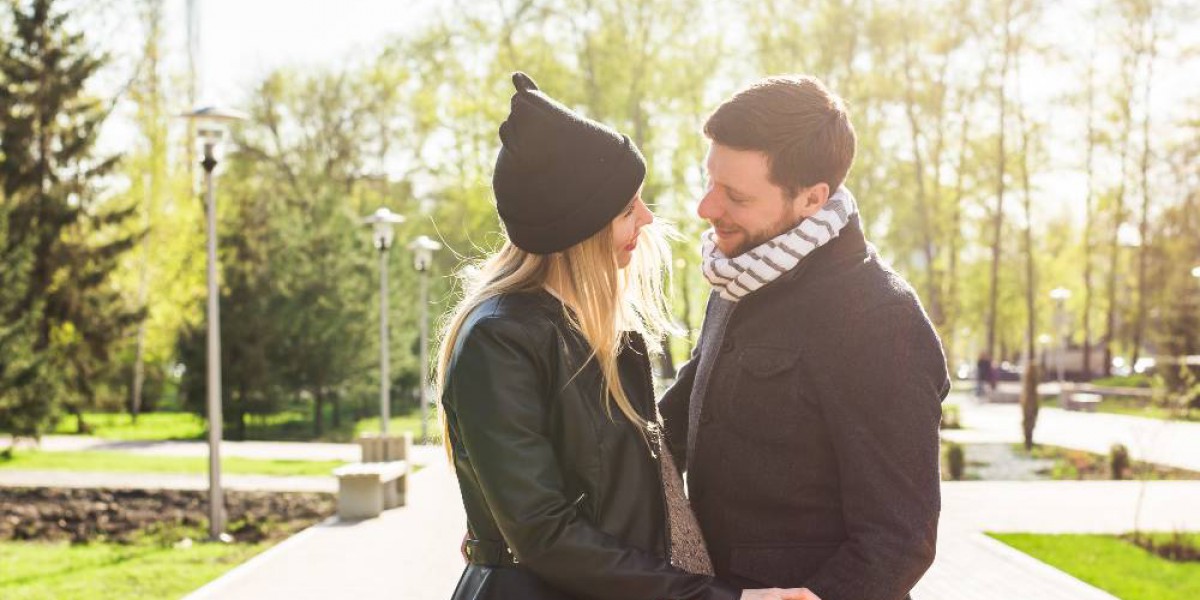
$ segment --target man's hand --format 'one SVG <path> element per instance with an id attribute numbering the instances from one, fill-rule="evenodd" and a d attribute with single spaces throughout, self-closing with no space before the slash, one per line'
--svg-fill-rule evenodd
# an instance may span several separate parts
<path id="1" fill-rule="evenodd" d="M 772 588 L 768 589 L 743 590 L 740 600 L 821 600 L 818 596 L 806 588 L 797 588 L 787 589 Z"/>

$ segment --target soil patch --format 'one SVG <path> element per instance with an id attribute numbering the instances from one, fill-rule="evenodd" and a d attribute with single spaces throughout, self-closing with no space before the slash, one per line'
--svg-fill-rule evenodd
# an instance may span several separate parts
<path id="1" fill-rule="evenodd" d="M 0 540 L 70 541 L 77 544 L 98 541 L 132 543 L 152 538 L 168 543 L 206 536 L 207 525 L 207 491 L 29 488 L 0 488 Z M 336 500 L 333 494 L 310 493 L 243 492 L 225 491 L 228 530 L 235 542 L 255 543 L 279 541 L 332 515 L 336 510 Z"/>
<path id="2" fill-rule="evenodd" d="M 1200 535 L 1178 532 L 1170 534 L 1142 534 L 1136 533 L 1124 535 L 1120 538 L 1134 544 L 1162 558 L 1175 562 L 1200 562 Z"/>

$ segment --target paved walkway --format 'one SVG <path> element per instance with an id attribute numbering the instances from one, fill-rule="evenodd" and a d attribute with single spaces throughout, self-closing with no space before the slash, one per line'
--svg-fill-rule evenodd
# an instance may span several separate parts
<path id="1" fill-rule="evenodd" d="M 160 456 L 194 457 L 209 455 L 206 441 L 130 441 L 110 440 L 89 436 L 61 435 L 42 436 L 40 444 L 24 438 L 19 441 L 18 448 L 36 447 L 44 451 L 118 451 Z M 332 460 L 355 461 L 360 460 L 360 450 L 357 444 L 339 443 L 240 441 L 222 441 L 221 450 L 223 456 L 258 459 L 301 460 Z M 0 447 L 7 447 L 10 442 L 9 436 L 0 436 Z"/>
<path id="2" fill-rule="evenodd" d="M 1142 528 L 1168 530 L 1179 528 L 1200 529 L 1200 482 L 989 482 L 946 482 L 943 487 L 944 504 L 937 561 L 913 593 L 917 600 L 1113 600 L 1113 597 L 987 537 L 980 531 L 1075 532 L 1125 532 L 1132 528 L 1139 494 L 1143 492 Z M 409 506 L 386 512 L 381 518 L 345 525 L 330 521 L 309 529 L 193 594 L 192 599 L 285 597 L 297 600 L 348 597 L 363 600 L 403 598 L 407 600 L 443 600 L 450 595 L 462 567 L 457 548 L 465 522 L 452 473 L 443 460 L 436 460 L 412 478 Z"/>
<path id="3" fill-rule="evenodd" d="M 1084 481 L 994 482 L 943 482 L 943 509 L 941 525 L 942 532 L 973 531 L 1051 533 L 1123 533 L 1134 529 L 1136 517 L 1141 529 L 1149 531 L 1200 530 L 1200 481 Z"/>
<path id="4" fill-rule="evenodd" d="M 1200 481 L 1151 482 L 982 482 L 944 482 L 943 507 L 937 560 L 913 593 L 918 600 L 1115 600 L 1109 595 L 985 536 L 980 532 L 1119 533 L 1133 529 L 1136 522 L 1143 530 L 1200 530 Z M 232 571 L 191 595 L 190 599 L 285 597 L 301 600 L 329 598 L 443 600 L 450 595 L 462 566 L 457 547 L 465 524 L 453 475 L 438 447 L 415 447 L 413 461 L 427 465 L 411 481 L 409 505 L 362 522 L 340 523 L 332 519 L 302 532 Z M 1105 453 L 1113 442 L 1125 443 L 1134 456 L 1200 471 L 1200 424 L 1170 423 L 1132 417 L 1045 409 L 1036 435 L 1038 442 Z M 967 395 L 957 395 L 950 401 L 962 404 L 965 429 L 945 436 L 963 442 L 1013 443 L 1020 440 L 1020 415 L 1018 406 L 976 404 Z M 356 445 L 334 445 L 330 448 L 292 448 L 285 443 L 224 442 L 223 453 L 234 456 L 356 459 Z M 201 456 L 207 450 L 202 442 L 117 443 L 100 441 L 89 447 L 72 436 L 68 441 L 45 441 L 45 449 L 102 449 Z M 203 476 L 171 481 L 169 487 L 207 483 Z M 311 485 L 335 485 L 331 478 L 312 478 Z M 0 486 L 7 478 L 20 477 L 16 471 L 0 471 Z M 38 477 L 66 479 L 62 473 L 44 473 Z M 303 478 L 265 478 L 291 480 L 299 488 Z M 237 479 L 231 476 L 225 482 L 234 489 Z M 120 476 L 132 483 L 136 476 Z M 151 476 L 161 484 L 167 478 Z"/>
<path id="5" fill-rule="evenodd" d="M 1136 459 L 1200 472 L 1200 423 L 1162 420 L 1123 415 L 1069 411 L 1056 408 L 1041 408 L 1034 436 L 1037 443 L 1059 446 L 1107 455 L 1113 443 L 1123 443 Z M 964 443 L 1017 443 L 1022 441 L 1021 410 L 1017 404 L 982 404 L 968 394 L 955 393 L 946 402 L 960 406 L 963 429 L 943 431 L 944 439 Z"/>
<path id="6" fill-rule="evenodd" d="M 1119 600 L 1113 595 L 1086 584 L 1070 576 L 981 533 L 969 533 L 941 534 L 938 544 L 938 555 L 934 564 L 911 593 L 916 600 Z"/>
<path id="7" fill-rule="evenodd" d="M 306 530 L 240 566 L 189 596 L 191 600 L 286 598 L 290 600 L 327 600 L 331 598 L 353 598 L 357 600 L 445 600 L 450 597 L 463 564 L 458 549 L 465 527 L 465 519 L 453 474 L 443 458 L 429 463 L 411 478 L 407 506 L 387 511 L 379 518 L 349 523 L 340 523 L 332 519 Z"/>

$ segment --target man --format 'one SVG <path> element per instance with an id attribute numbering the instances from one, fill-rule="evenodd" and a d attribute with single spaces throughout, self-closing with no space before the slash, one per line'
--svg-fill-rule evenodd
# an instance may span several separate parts
<path id="1" fill-rule="evenodd" d="M 842 101 L 812 77 L 774 77 L 741 91 L 718 108 L 706 122 L 708 187 L 697 212 L 713 226 L 704 236 L 704 274 L 714 287 L 697 349 L 661 402 L 668 444 L 688 475 L 689 494 L 719 578 L 744 587 L 805 587 L 819 600 L 901 600 L 933 562 L 940 504 L 938 427 L 949 380 L 940 343 L 911 287 L 885 264 L 864 237 L 855 200 L 843 184 L 855 155 L 855 134 Z"/>

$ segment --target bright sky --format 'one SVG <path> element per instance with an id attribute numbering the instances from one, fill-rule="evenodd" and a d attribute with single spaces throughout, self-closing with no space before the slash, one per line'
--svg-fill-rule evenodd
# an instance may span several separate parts
<path id="1" fill-rule="evenodd" d="M 388 38 L 417 30 L 432 14 L 439 0 L 193 0 L 197 8 L 198 40 L 199 105 L 212 104 L 237 107 L 257 82 L 273 69 L 284 66 L 331 65 L 374 54 Z M 143 33 L 133 0 L 103 0 L 95 5 L 80 0 L 78 11 L 94 43 L 115 53 L 118 63 L 99 84 L 105 94 L 118 90 L 135 67 L 128 61 L 137 56 Z M 187 72 L 187 0 L 164 0 L 164 34 L 166 71 L 182 78 Z M 120 112 L 108 123 L 101 142 L 102 150 L 115 151 L 126 149 L 134 133 Z M 190 107 L 178 106 L 171 109 L 183 112 Z"/>
<path id="2" fill-rule="evenodd" d="M 331 64 L 352 59 L 358 54 L 369 57 L 388 36 L 415 31 L 430 15 L 438 0 L 194 0 L 199 9 L 202 88 L 210 100 L 228 102 L 238 98 L 271 69 L 286 65 Z M 186 0 L 168 0 L 167 21 L 180 26 L 180 37 L 186 37 Z M 181 38 L 179 48 L 187 47 Z"/>
<path id="3" fill-rule="evenodd" d="M 262 76 L 279 66 L 330 66 L 372 55 L 388 37 L 418 30 L 446 0 L 193 0 L 199 9 L 201 102 L 237 106 Z M 1082 201 L 1084 180 L 1078 169 L 1082 165 L 1084 104 L 1063 99 L 1068 91 L 1081 89 L 1085 83 L 1076 63 L 1071 64 L 1064 60 L 1026 64 L 1027 81 L 1022 85 L 1024 98 L 1034 107 L 1050 111 L 1049 136 L 1058 140 L 1047 145 L 1054 169 L 1037 183 L 1046 197 L 1055 199 L 1065 211 Z M 141 33 L 139 22 L 133 16 L 133 0 L 77 0 L 90 30 L 89 37 L 125 56 L 136 56 Z M 1156 65 L 1155 111 L 1163 124 L 1188 113 L 1182 98 L 1200 98 L 1200 79 L 1194 76 L 1200 65 L 1194 56 L 1187 62 L 1177 59 L 1178 49 L 1168 49 Z M 1075 58 L 1091 53 L 1091 29 L 1075 8 L 1087 0 L 1068 0 L 1051 5 L 1045 22 L 1053 25 L 1040 32 L 1044 44 L 1062 47 Z M 164 0 L 168 71 L 186 74 L 186 16 L 188 0 Z M 118 116 L 105 131 L 102 148 L 114 150 L 127 148 L 133 134 Z M 1175 23 L 1182 45 L 1200 48 L 1200 30 Z M 1101 68 L 1115 75 L 1117 56 L 1112 49 L 1101 48 Z M 122 83 L 115 80 L 103 84 L 114 88 Z M 132 69 L 113 69 L 128 76 Z"/>

